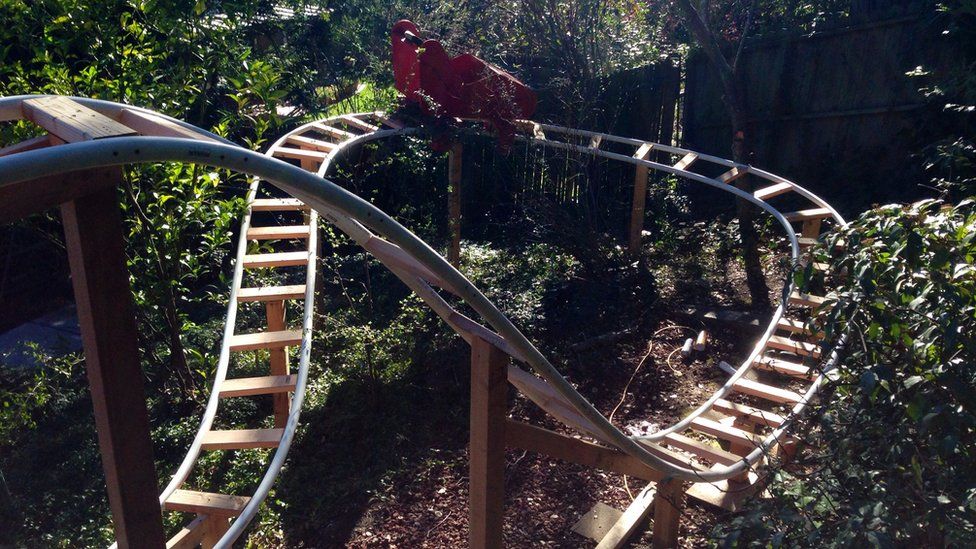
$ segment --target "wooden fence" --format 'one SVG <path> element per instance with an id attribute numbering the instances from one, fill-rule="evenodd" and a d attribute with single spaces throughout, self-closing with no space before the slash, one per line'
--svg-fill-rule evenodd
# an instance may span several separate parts
<path id="1" fill-rule="evenodd" d="M 752 118 L 753 164 L 789 178 L 823 196 L 827 196 L 847 214 L 855 214 L 874 203 L 912 200 L 921 195 L 925 176 L 918 153 L 945 133 L 946 116 L 917 90 L 926 83 L 907 74 L 923 65 L 938 72 L 952 65 L 954 53 L 948 48 L 931 16 L 916 14 L 808 35 L 755 42 L 745 48 L 739 65 Z M 715 73 L 705 56 L 697 55 L 688 61 L 683 140 L 689 148 L 726 157 L 730 156 L 730 127 Z"/>

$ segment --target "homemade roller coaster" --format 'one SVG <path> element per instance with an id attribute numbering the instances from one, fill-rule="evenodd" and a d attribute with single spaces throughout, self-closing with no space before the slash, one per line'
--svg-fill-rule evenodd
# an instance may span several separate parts
<path id="1" fill-rule="evenodd" d="M 829 356 L 821 356 L 820 336 L 808 327 L 809 310 L 825 305 L 825 297 L 796 293 L 790 277 L 784 283 L 784 296 L 750 354 L 717 392 L 676 424 L 648 436 L 628 436 L 594 408 L 490 301 L 443 257 L 381 210 L 325 179 L 337 155 L 362 143 L 420 131 L 382 113 L 348 114 L 305 124 L 278 140 L 265 155 L 254 153 L 198 128 L 144 109 L 96 100 L 55 96 L 21 96 L 0 99 L 0 121 L 28 120 L 47 134 L 0 149 L 0 223 L 61 205 L 98 431 L 118 543 L 121 547 L 163 547 L 160 510 L 196 514 L 167 547 L 229 547 L 243 532 L 280 473 L 299 421 L 312 346 L 312 320 L 318 216 L 337 227 L 386 266 L 471 345 L 470 543 L 477 547 L 501 546 L 505 447 L 516 447 L 652 481 L 652 485 L 599 545 L 613 548 L 649 510 L 653 510 L 655 547 L 674 546 L 684 493 L 730 509 L 761 486 L 756 473 L 774 452 L 791 452 L 790 424 L 817 395 L 844 341 L 832 341 Z M 158 498 L 123 247 L 121 219 L 116 192 L 123 164 L 186 161 L 253 175 L 237 251 L 224 335 L 212 391 L 197 433 L 183 461 Z M 842 217 L 821 198 L 789 181 L 753 167 L 673 146 L 520 120 L 516 138 L 534 146 L 558 148 L 635 165 L 633 233 L 639 245 L 649 169 L 677 176 L 744 198 L 773 217 L 786 234 L 794 264 L 807 265 L 802 250 L 813 245 L 829 224 L 844 224 Z M 276 451 L 252 495 L 197 492 L 184 485 L 201 451 L 272 447 Z M 214 418 L 222 400 L 266 394 L 274 399 L 274 428 L 213 430 Z M 506 418 L 506 380 L 529 399 L 582 437 L 572 437 Z M 268 376 L 240 378 L 227 375 L 232 352 L 265 348 L 270 358 Z M 298 268 L 304 285 L 243 287 L 245 270 Z M 264 303 L 268 329 L 258 333 L 236 332 L 238 307 Z M 791 213 L 782 213 L 768 201 L 784 194 L 809 205 Z M 249 240 L 292 246 L 292 251 L 248 254 Z M 481 316 L 480 322 L 458 312 L 440 292 L 452 294 Z M 265 212 L 294 216 L 293 225 L 257 225 Z M 299 301 L 304 313 L 290 329 L 284 315 L 286 301 Z M 729 183 L 747 175 L 765 183 L 752 194 Z M 772 373 L 780 382 L 761 383 L 744 376 L 753 369 Z M 297 371 L 289 371 L 288 347 L 299 347 Z M 272 198 L 262 192 L 266 182 L 291 196 Z M 453 183 L 460 179 L 460 157 L 450 162 Z M 459 121 L 464 132 L 479 133 L 478 124 Z"/>

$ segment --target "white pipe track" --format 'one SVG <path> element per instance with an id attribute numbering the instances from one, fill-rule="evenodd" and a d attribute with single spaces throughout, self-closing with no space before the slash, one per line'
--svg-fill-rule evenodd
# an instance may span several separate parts
<path id="1" fill-rule="evenodd" d="M 647 445 L 682 430 L 732 390 L 734 384 L 752 368 L 786 310 L 787 296 L 794 291 L 791 276 L 784 281 L 783 297 L 751 353 L 726 383 L 699 407 L 670 427 L 648 436 L 631 437 L 615 426 L 569 383 L 521 331 L 466 278 L 436 251 L 391 217 L 359 197 L 324 178 L 338 154 L 369 141 L 420 132 L 414 127 L 399 127 L 361 133 L 338 143 L 314 174 L 271 156 L 292 137 L 312 130 L 316 125 L 342 122 L 339 117 L 306 124 L 283 137 L 264 155 L 249 151 L 201 129 L 151 111 L 105 101 L 72 98 L 78 102 L 111 117 L 123 109 L 134 109 L 168 120 L 211 139 L 205 140 L 152 136 L 124 137 L 69 144 L 27 151 L 0 158 L 0 186 L 76 171 L 107 166 L 168 162 L 192 163 L 230 170 L 271 183 L 308 205 L 364 247 L 386 239 L 426 269 L 427 278 L 402 266 L 383 262 L 459 333 L 469 339 L 473 331 L 427 282 L 434 283 L 463 299 L 496 333 L 510 355 L 525 363 L 557 391 L 596 431 L 588 434 L 623 451 L 666 476 L 697 482 L 713 482 L 739 476 L 749 471 L 775 445 L 818 392 L 827 373 L 836 366 L 843 339 L 832 350 L 819 376 L 812 382 L 783 424 L 768 434 L 756 448 L 736 463 L 705 468 L 679 465 L 650 451 Z M 643 167 L 706 185 L 747 201 L 773 217 L 788 237 L 793 263 L 799 260 L 800 248 L 796 232 L 785 215 L 765 201 L 718 179 L 678 167 L 574 143 L 568 140 L 612 142 L 635 147 L 650 145 L 653 150 L 676 155 L 693 153 L 686 149 L 601 133 L 523 122 L 537 131 L 516 136 L 529 145 L 561 149 Z M 217 546 L 229 547 L 252 519 L 280 471 L 297 427 L 307 379 L 310 352 L 312 284 L 308 284 L 298 378 L 285 435 L 250 503 Z M 161 503 L 186 479 L 200 449 L 200 437 L 212 425 L 217 407 L 217 392 L 227 373 L 227 340 L 233 332 L 242 267 L 236 263 L 224 337 L 213 389 L 198 432 L 183 462 L 160 497 Z M 843 225 L 846 221 L 824 200 L 784 178 L 721 158 L 696 153 L 697 161 L 747 171 L 749 175 L 773 184 L 783 184 L 819 208 L 826 208 L 835 224 Z M 0 122 L 22 119 L 21 102 L 36 96 L 0 98 Z M 314 279 L 314 261 L 309 261 L 308 282 Z M 247 242 L 242 233 L 238 258 Z M 466 133 L 481 133 L 471 126 L 465 126 Z M 256 188 L 256 181 L 248 194 L 251 200 Z M 352 115 L 366 118 L 377 113 Z M 250 219 L 244 218 L 244 232 Z"/>

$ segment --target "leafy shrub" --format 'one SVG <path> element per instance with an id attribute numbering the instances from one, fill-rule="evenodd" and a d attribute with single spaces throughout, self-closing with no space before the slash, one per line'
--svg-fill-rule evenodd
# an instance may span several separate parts
<path id="1" fill-rule="evenodd" d="M 773 501 L 756 501 L 745 515 L 718 530 L 726 544 L 781 545 L 852 546 L 867 542 L 874 546 L 969 546 L 976 536 L 976 358 L 976 202 L 967 199 L 954 207 L 933 199 L 906 206 L 889 205 L 867 212 L 849 226 L 833 233 L 827 245 L 817 250 L 818 261 L 830 261 L 836 271 L 848 274 L 832 296 L 833 307 L 820 311 L 817 321 L 832 343 L 844 332 L 850 335 L 834 380 L 829 384 L 827 403 L 811 423 L 809 453 L 788 471 L 780 471 L 772 483 Z M 828 254 L 829 246 L 843 240 L 846 250 Z"/>

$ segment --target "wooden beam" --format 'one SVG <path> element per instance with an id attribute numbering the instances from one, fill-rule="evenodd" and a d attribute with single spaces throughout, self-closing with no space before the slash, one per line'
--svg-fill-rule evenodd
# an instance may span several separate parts
<path id="1" fill-rule="evenodd" d="M 4 147 L 0 149 L 0 157 L 7 156 L 31 150 L 47 147 L 52 144 L 49 135 L 44 135 L 37 137 Z"/>
<path id="2" fill-rule="evenodd" d="M 543 379 L 542 379 L 513 365 L 508 367 L 508 380 L 526 397 L 549 414 L 564 424 L 582 433 L 588 434 L 598 440 L 603 440 L 595 426 L 572 407 L 556 389 Z"/>
<path id="3" fill-rule="evenodd" d="M 459 268 L 460 256 L 461 224 L 461 192 L 460 187 L 461 183 L 463 159 L 463 145 L 455 142 L 449 153 L 449 166 L 448 175 L 449 179 L 448 216 L 448 223 L 451 241 L 448 253 L 448 260 L 455 268 Z"/>
<path id="4" fill-rule="evenodd" d="M 636 531 L 645 520 L 654 506 L 656 492 L 654 483 L 649 483 L 635 498 L 622 515 L 597 545 L 597 549 L 617 549 L 623 546 Z"/>
<path id="5" fill-rule="evenodd" d="M 505 465 L 505 440 L 507 397 L 507 369 L 509 356 L 481 338 L 474 338 L 471 342 L 471 390 L 469 468 L 470 495 L 469 514 L 469 547 L 477 549 L 497 549 L 503 546 L 504 483 Z"/>
<path id="6" fill-rule="evenodd" d="M 107 167 L 74 172 L 32 180 L 0 185 L 0 224 L 16 220 L 29 215 L 41 212 L 77 198 L 85 196 L 101 190 L 114 189 L 120 180 L 121 172 L 119 167 Z"/>
<path id="7" fill-rule="evenodd" d="M 508 419 L 505 428 L 506 445 L 547 455 L 553 458 L 580 464 L 599 469 L 653 481 L 660 480 L 664 475 L 660 472 L 645 465 L 639 460 L 617 449 L 581 440 L 542 428 Z"/>
<path id="8" fill-rule="evenodd" d="M 118 547 L 163 548 L 164 542 L 161 516 L 157 495 L 157 483 L 137 341 L 137 330 L 124 254 L 123 225 L 115 188 L 105 188 L 62 205 L 63 223 L 86 360 L 86 367 L 100 448 Z"/>
<path id="9" fill-rule="evenodd" d="M 676 479 L 669 479 L 658 482 L 654 502 L 654 521 L 652 539 L 652 548 L 657 549 L 666 549 L 678 547 L 681 511 L 684 504 L 685 483 Z"/>
<path id="10" fill-rule="evenodd" d="M 286 309 L 284 300 L 266 302 L 266 318 L 269 331 L 284 331 L 286 327 Z M 273 395 L 273 401 L 274 423 L 276 428 L 283 428 L 288 420 L 291 402 L 291 394 L 287 392 L 280 392 Z M 275 376 L 286 376 L 290 374 L 288 349 L 283 347 L 270 350 L 270 375 Z"/>
<path id="11" fill-rule="evenodd" d="M 144 135 L 193 139 L 202 141 L 219 142 L 211 137 L 197 132 L 159 116 L 130 109 L 122 109 L 119 119 L 120 123 Z"/>
<path id="12" fill-rule="evenodd" d="M 185 526 L 167 542 L 166 549 L 196 549 L 200 544 L 206 532 L 209 527 L 207 523 L 210 518 L 208 515 L 198 515 L 194 520 Z"/>
<path id="13" fill-rule="evenodd" d="M 136 131 L 64 96 L 48 96 L 25 100 L 22 104 L 24 117 L 68 143 L 123 136 L 136 135 Z"/>

